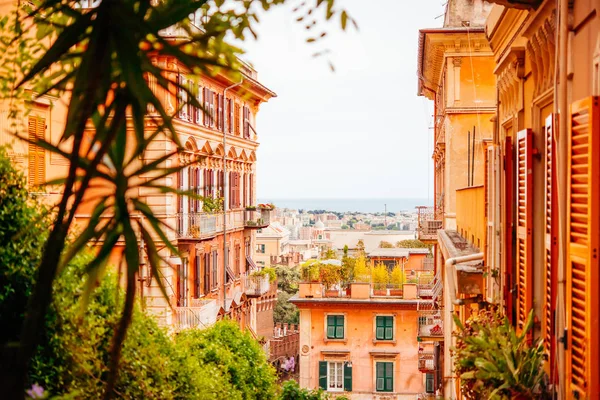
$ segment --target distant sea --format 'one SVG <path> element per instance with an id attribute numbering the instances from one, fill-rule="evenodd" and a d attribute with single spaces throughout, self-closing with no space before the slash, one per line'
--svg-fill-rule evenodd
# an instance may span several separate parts
<path id="1" fill-rule="evenodd" d="M 372 199 L 350 198 L 346 199 L 324 198 L 291 199 L 277 198 L 266 198 L 258 198 L 258 203 L 272 203 L 279 208 L 284 208 L 310 210 L 322 210 L 340 212 L 355 212 L 370 213 L 383 212 L 387 204 L 387 211 L 395 213 L 402 211 L 415 211 L 415 206 L 426 205 L 430 205 L 430 201 L 426 199 L 412 198 L 376 198 Z"/>

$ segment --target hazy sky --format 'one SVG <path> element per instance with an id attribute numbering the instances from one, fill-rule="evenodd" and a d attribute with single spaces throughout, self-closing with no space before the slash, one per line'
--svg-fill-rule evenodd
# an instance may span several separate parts
<path id="1" fill-rule="evenodd" d="M 340 31 L 338 22 L 319 25 L 328 31 L 327 39 L 319 45 L 305 43 L 306 33 L 288 7 L 272 10 L 262 17 L 258 30 L 259 41 L 246 44 L 246 58 L 257 68 L 259 80 L 277 93 L 278 97 L 261 106 L 257 123 L 260 145 L 258 155 L 258 198 L 346 198 L 427 197 L 432 195 L 431 174 L 431 135 L 428 129 L 432 108 L 429 101 L 416 95 L 418 29 L 441 26 L 443 18 L 436 18 L 444 12 L 443 0 L 408 1 L 404 0 L 337 0 L 359 23 L 359 31 L 349 28 L 347 34 Z M 332 51 L 330 58 L 337 69 L 331 73 L 325 58 L 311 58 L 312 52 L 325 47 Z"/>

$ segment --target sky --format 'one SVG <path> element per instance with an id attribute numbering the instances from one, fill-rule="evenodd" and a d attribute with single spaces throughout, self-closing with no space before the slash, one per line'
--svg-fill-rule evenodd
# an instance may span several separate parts
<path id="1" fill-rule="evenodd" d="M 277 93 L 277 97 L 260 106 L 256 126 L 260 144 L 258 153 L 257 190 L 258 198 L 428 198 L 432 196 L 431 134 L 429 129 L 433 107 L 429 100 L 417 96 L 417 69 L 418 29 L 439 27 L 443 22 L 444 0 L 407 1 L 403 0 L 337 0 L 338 7 L 343 7 L 358 23 L 359 31 L 350 26 L 345 33 L 340 30 L 339 19 L 328 23 L 319 20 L 317 32 L 327 31 L 326 39 L 318 43 L 306 43 L 307 34 L 303 26 L 295 21 L 296 16 L 290 7 L 281 7 L 264 14 L 257 28 L 258 41 L 245 43 L 246 59 L 257 69 L 259 81 Z M 311 56 L 316 50 L 330 49 L 331 53 L 325 58 Z M 328 66 L 329 59 L 335 67 L 335 73 Z"/>

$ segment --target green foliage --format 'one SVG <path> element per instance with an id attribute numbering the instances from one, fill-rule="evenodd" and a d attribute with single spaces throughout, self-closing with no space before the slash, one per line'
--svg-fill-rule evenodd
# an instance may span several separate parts
<path id="1" fill-rule="evenodd" d="M 335 250 L 331 249 L 329 249 L 321 253 L 321 259 L 327 260 L 332 259 L 337 259 L 337 255 Z"/>
<path id="2" fill-rule="evenodd" d="M 204 212 L 212 214 L 213 213 L 218 213 L 223 211 L 223 207 L 224 201 L 223 197 L 214 197 L 216 198 L 208 197 L 202 197 L 201 199 L 203 203 L 202 204 L 202 208 Z"/>
<path id="3" fill-rule="evenodd" d="M 390 283 L 398 287 L 402 287 L 403 285 L 406 281 L 406 275 L 401 266 L 397 263 L 392 270 L 390 274 Z"/>
<path id="4" fill-rule="evenodd" d="M 287 293 L 293 293 L 297 292 L 298 288 L 298 284 L 300 280 L 300 271 L 298 267 L 292 267 L 276 265 L 275 269 L 278 285 L 278 289 Z"/>
<path id="5" fill-rule="evenodd" d="M 276 375 L 273 367 L 269 364 L 265 353 L 255 340 L 247 332 L 241 332 L 237 324 L 230 321 L 221 321 L 211 328 L 203 330 L 189 330 L 185 331 L 177 337 L 177 345 L 189 352 L 191 356 L 197 360 L 199 369 L 206 369 L 209 376 L 222 377 L 226 384 L 227 388 L 214 387 L 214 391 L 211 390 L 212 398 L 243 399 L 271 399 L 275 397 L 276 393 L 275 385 L 276 381 Z"/>
<path id="6" fill-rule="evenodd" d="M 349 226 L 347 225 L 342 225 L 341 228 L 343 230 L 348 230 L 349 228 Z"/>
<path id="7" fill-rule="evenodd" d="M 396 247 L 401 248 L 430 248 L 430 245 L 428 245 L 424 243 L 417 239 L 408 239 L 404 240 L 401 240 L 396 243 Z"/>
<path id="8" fill-rule="evenodd" d="M 311 259 L 301 264 L 300 271 L 302 280 L 306 282 L 318 282 L 320 277 L 320 264 L 317 260 Z"/>
<path id="9" fill-rule="evenodd" d="M 386 266 L 382 263 L 378 263 L 373 269 L 372 274 L 372 280 L 374 284 L 374 289 L 385 289 L 387 284 L 389 283 L 389 273 Z"/>
<path id="10" fill-rule="evenodd" d="M 341 267 L 339 266 L 328 264 L 319 264 L 319 268 L 320 282 L 326 287 L 324 288 L 329 288 L 336 284 L 340 282 L 341 278 Z"/>
<path id="11" fill-rule="evenodd" d="M 0 299 L 0 319 L 3 327 L 0 331 L 0 343 L 18 341 L 21 329 L 21 324 L 28 298 L 32 292 L 35 269 L 39 262 L 44 241 L 47 236 L 47 222 L 45 216 L 46 211 L 39 206 L 39 202 L 29 198 L 25 180 L 22 174 L 16 170 L 7 155 L 5 148 L 0 147 Z"/>
<path id="12" fill-rule="evenodd" d="M 305 389 L 299 387 L 298 383 L 292 380 L 289 380 L 284 382 L 282 386 L 282 391 L 279 400 L 326 400 L 330 397 L 322 389 L 312 390 Z"/>
<path id="13" fill-rule="evenodd" d="M 381 241 L 379 245 L 379 248 L 392 248 L 394 247 L 392 243 L 385 241 Z"/>
<path id="14" fill-rule="evenodd" d="M 483 310 L 473 316 L 463 325 L 458 317 L 454 315 L 454 320 L 460 331 L 456 335 L 456 346 L 453 350 L 455 372 L 461 379 L 461 390 L 467 399 L 514 399 L 540 399 L 549 398 L 546 388 L 547 377 L 543 368 L 544 361 L 543 340 L 537 339 L 531 345 L 529 335 L 534 323 L 534 314 L 532 309 L 522 333 L 518 336 L 507 318 L 495 310 Z"/>
<path id="15" fill-rule="evenodd" d="M 354 280 L 357 282 L 370 282 L 371 267 L 367 266 L 367 262 L 366 258 L 362 252 L 356 259 L 354 267 Z"/>
<path id="16" fill-rule="evenodd" d="M 290 303 L 289 300 L 294 294 L 283 291 L 278 293 L 278 296 L 276 304 L 273 315 L 274 322 L 279 323 L 284 323 L 299 324 L 299 312 L 297 308 L 294 304 Z"/>
<path id="17" fill-rule="evenodd" d="M 269 277 L 269 281 L 270 283 L 274 283 L 277 279 L 277 273 L 275 268 L 271 267 L 265 267 L 261 269 L 251 273 L 251 276 L 267 276 Z"/>

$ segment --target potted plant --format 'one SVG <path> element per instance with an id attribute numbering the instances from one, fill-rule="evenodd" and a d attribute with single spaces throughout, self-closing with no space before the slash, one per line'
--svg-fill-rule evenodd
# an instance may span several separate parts
<path id="1" fill-rule="evenodd" d="M 333 265 L 327 265 L 319 264 L 319 270 L 320 280 L 324 286 L 326 291 L 326 297 L 339 297 L 339 289 L 331 289 L 335 284 L 339 284 L 341 279 L 341 267 Z"/>
<path id="2" fill-rule="evenodd" d="M 252 205 L 253 206 L 247 206 L 246 205 L 245 210 L 250 211 L 256 211 L 257 207 Z"/>
<path id="3" fill-rule="evenodd" d="M 257 205 L 258 209 L 266 211 L 271 211 L 275 209 L 275 208 L 274 204 L 270 203 L 262 203 Z"/>
<path id="4" fill-rule="evenodd" d="M 199 238 L 201 234 L 200 229 L 200 227 L 196 225 L 191 225 L 188 232 L 190 236 L 194 238 Z"/>
<path id="5" fill-rule="evenodd" d="M 405 274 L 400 265 L 396 264 L 390 274 L 390 282 L 393 286 L 390 290 L 390 296 L 402 296 L 403 292 L 403 285 L 405 281 Z"/>
<path id="6" fill-rule="evenodd" d="M 373 285 L 374 283 L 373 290 L 373 294 L 377 296 L 383 296 L 387 295 L 387 285 L 389 281 L 389 275 L 386 265 L 379 263 L 373 270 L 372 275 Z"/>

